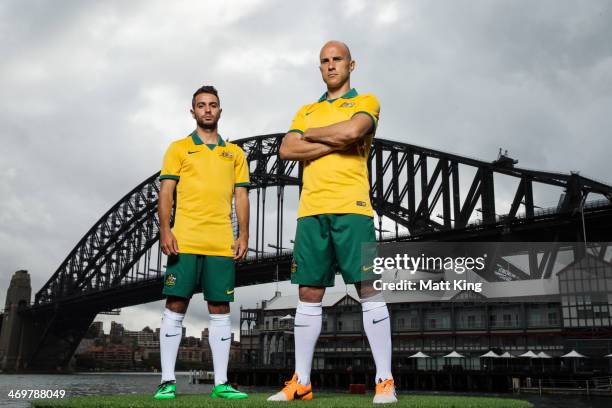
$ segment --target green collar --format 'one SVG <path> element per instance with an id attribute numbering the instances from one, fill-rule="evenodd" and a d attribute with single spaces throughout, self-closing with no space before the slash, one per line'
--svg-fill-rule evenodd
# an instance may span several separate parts
<path id="1" fill-rule="evenodd" d="M 355 88 L 351 88 L 349 91 L 339 98 L 347 99 L 352 98 L 353 98 L 359 95 Z M 328 92 L 326 92 L 319 98 L 318 102 L 322 102 L 326 100 L 331 103 L 337 99 L 332 99 L 328 100 L 327 98 Z"/>
<path id="2" fill-rule="evenodd" d="M 191 134 L 192 139 L 195 145 L 202 145 L 203 143 L 196 130 L 194 130 Z M 225 143 L 222 138 L 221 135 L 218 135 L 218 138 L 217 145 L 225 147 Z"/>

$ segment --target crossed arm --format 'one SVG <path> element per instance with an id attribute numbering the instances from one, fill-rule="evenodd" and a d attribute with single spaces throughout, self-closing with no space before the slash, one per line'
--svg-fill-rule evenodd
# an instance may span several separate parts
<path id="1" fill-rule="evenodd" d="M 368 134 L 374 126 L 373 119 L 368 115 L 364 113 L 358 113 L 350 119 L 327 126 L 316 128 L 310 128 L 305 131 L 303 135 L 296 132 L 288 132 L 283 139 L 279 152 L 281 159 L 302 161 L 313 160 L 328 154 L 334 151 L 343 150 L 352 144 L 358 141 Z"/>

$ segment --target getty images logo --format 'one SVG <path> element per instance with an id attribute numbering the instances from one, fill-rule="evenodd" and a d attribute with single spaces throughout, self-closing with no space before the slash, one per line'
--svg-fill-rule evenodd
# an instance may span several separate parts
<path id="1" fill-rule="evenodd" d="M 386 270 L 391 270 L 395 269 L 402 270 L 407 270 L 413 274 L 420 270 L 452 270 L 458 274 L 462 274 L 469 270 L 480 271 L 484 270 L 485 264 L 486 254 L 480 257 L 452 257 L 426 256 L 422 254 L 416 258 L 407 254 L 397 254 L 392 257 L 374 257 L 372 271 L 376 274 L 381 274 Z"/>

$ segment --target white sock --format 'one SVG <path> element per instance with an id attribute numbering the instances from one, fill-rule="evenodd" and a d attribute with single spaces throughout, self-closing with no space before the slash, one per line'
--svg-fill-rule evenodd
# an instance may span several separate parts
<path id="1" fill-rule="evenodd" d="M 368 298 L 361 300 L 362 306 L 364 327 L 370 346 L 376 366 L 376 373 L 375 382 L 392 378 L 391 367 L 392 344 L 391 339 L 390 318 L 387 306 L 382 294 L 379 294 Z"/>
<path id="2" fill-rule="evenodd" d="M 231 324 L 230 313 L 226 314 L 210 314 L 209 331 L 209 343 L 213 359 L 214 377 L 215 385 L 223 384 L 227 382 L 227 372 L 231 342 Z"/>
<path id="3" fill-rule="evenodd" d="M 175 367 L 178 351 L 182 336 L 182 322 L 185 316 L 184 314 L 176 313 L 168 309 L 164 309 L 160 332 L 160 354 L 162 373 L 162 377 L 161 382 L 170 381 L 175 381 Z"/>
<path id="4" fill-rule="evenodd" d="M 297 374 L 299 383 L 307 386 L 310 382 L 310 374 L 315 346 L 321 331 L 322 321 L 322 303 L 308 303 L 299 301 L 296 311 L 294 326 L 295 358 L 295 370 Z"/>

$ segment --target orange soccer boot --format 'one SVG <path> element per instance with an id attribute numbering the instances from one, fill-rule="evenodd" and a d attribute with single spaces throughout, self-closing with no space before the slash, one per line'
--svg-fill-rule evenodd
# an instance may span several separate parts
<path id="1" fill-rule="evenodd" d="M 298 381 L 297 373 L 295 373 L 290 381 L 285 382 L 285 387 L 279 392 L 273 395 L 266 400 L 271 401 L 278 401 L 307 400 L 311 400 L 313 397 L 312 388 L 312 384 L 304 385 L 300 384 Z"/>
<path id="2" fill-rule="evenodd" d="M 372 403 L 378 404 L 395 403 L 398 401 L 396 395 L 394 381 L 392 378 L 390 378 L 383 381 L 379 381 L 376 385 L 376 392 Z"/>

